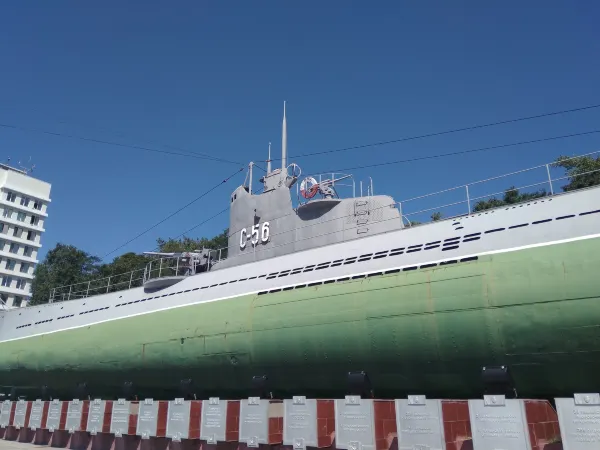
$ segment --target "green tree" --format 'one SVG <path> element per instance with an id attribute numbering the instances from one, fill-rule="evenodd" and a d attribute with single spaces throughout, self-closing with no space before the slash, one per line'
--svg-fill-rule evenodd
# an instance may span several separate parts
<path id="1" fill-rule="evenodd" d="M 443 218 L 443 214 L 440 212 L 436 212 L 431 215 L 431 220 L 435 222 L 441 220 Z"/>
<path id="2" fill-rule="evenodd" d="M 47 303 L 50 297 L 52 289 L 56 287 L 85 282 L 99 276 L 100 272 L 99 268 L 100 258 L 89 254 L 71 245 L 67 245 L 58 243 L 54 249 L 50 250 L 42 262 L 38 264 L 35 270 L 32 285 L 32 296 L 30 304 L 34 304 Z"/>
<path id="3" fill-rule="evenodd" d="M 518 189 L 511 185 L 504 193 L 503 197 L 500 199 L 493 197 L 486 200 L 477 201 L 473 208 L 473 212 L 478 212 L 498 207 L 524 202 L 543 197 L 547 195 L 546 191 L 542 189 L 538 191 L 530 193 L 521 193 Z"/>
<path id="4" fill-rule="evenodd" d="M 146 266 L 152 259 L 151 257 L 130 252 L 117 257 L 110 263 L 101 265 L 99 272 L 102 278 L 110 277 L 110 286 L 107 282 L 95 283 L 94 287 L 99 289 L 108 286 L 109 291 L 115 291 L 137 286 L 141 286 L 143 282 L 143 271 Z"/>
<path id="5" fill-rule="evenodd" d="M 565 191 L 569 191 L 599 185 L 600 183 L 600 156 L 595 158 L 591 156 L 586 156 L 571 158 L 564 156 L 560 156 L 553 165 L 556 167 L 560 167 L 564 168 L 569 179 L 569 183 L 561 187 Z"/>
<path id="6" fill-rule="evenodd" d="M 203 248 L 216 250 L 228 247 L 228 229 L 225 229 L 222 233 L 210 239 L 204 238 L 199 238 L 195 239 L 187 237 L 184 237 L 180 239 L 167 239 L 169 240 L 158 239 L 157 243 L 160 252 L 178 252 L 200 250 Z"/>

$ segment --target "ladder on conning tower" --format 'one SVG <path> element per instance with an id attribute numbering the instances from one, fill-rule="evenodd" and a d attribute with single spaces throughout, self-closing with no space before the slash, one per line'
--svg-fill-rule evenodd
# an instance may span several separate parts
<path id="1" fill-rule="evenodd" d="M 370 219 L 371 211 L 370 199 L 361 198 L 354 201 L 354 217 L 356 225 L 357 234 L 363 234 L 368 233 L 369 229 L 368 227 Z"/>

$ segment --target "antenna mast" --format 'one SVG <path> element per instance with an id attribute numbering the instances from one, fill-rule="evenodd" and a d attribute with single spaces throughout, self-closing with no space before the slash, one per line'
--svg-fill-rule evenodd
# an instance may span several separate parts
<path id="1" fill-rule="evenodd" d="M 282 173 L 286 168 L 287 146 L 287 134 L 286 111 L 286 103 L 284 100 L 284 110 L 282 128 Z"/>
<path id="2" fill-rule="evenodd" d="M 271 142 L 269 142 L 268 152 L 267 169 L 267 176 L 271 171 Z"/>

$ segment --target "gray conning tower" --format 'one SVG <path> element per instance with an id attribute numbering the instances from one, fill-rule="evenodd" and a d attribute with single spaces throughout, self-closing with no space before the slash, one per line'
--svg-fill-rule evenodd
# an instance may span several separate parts
<path id="1" fill-rule="evenodd" d="M 266 176 L 262 177 L 263 191 L 259 193 L 252 193 L 252 162 L 249 166 L 249 182 L 235 189 L 231 196 L 229 236 L 227 258 L 215 262 L 214 270 L 271 258 L 315 248 L 357 239 L 402 228 L 402 221 L 394 200 L 389 196 L 374 196 L 371 188 L 367 196 L 354 197 L 354 188 L 352 198 L 340 198 L 336 189 L 342 180 L 349 179 L 351 175 L 325 177 L 305 177 L 298 186 L 301 170 L 296 164 L 287 165 L 287 127 L 284 103 L 281 167 L 271 171 L 270 150 Z M 295 209 L 292 202 L 292 189 L 295 185 L 299 200 Z M 215 261 L 220 258 L 215 254 Z"/>

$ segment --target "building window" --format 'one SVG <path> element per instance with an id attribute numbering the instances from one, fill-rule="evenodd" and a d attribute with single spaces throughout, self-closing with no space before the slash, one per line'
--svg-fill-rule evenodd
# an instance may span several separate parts
<path id="1" fill-rule="evenodd" d="M 12 282 L 12 277 L 8 276 L 4 276 L 2 279 L 2 286 L 6 287 L 10 287 L 10 286 Z"/>
<path id="2" fill-rule="evenodd" d="M 32 253 L 32 248 L 28 246 L 25 246 L 24 249 L 24 256 L 31 257 Z M 2 248 L 3 247 L 0 247 L 0 251 Z"/>
<path id="3" fill-rule="evenodd" d="M 7 192 L 6 200 L 11 202 L 15 202 L 16 198 L 16 194 L 12 192 Z"/>
<path id="4" fill-rule="evenodd" d="M 4 251 L 5 242 L 4 240 L 0 240 L 0 251 Z"/>
<path id="5" fill-rule="evenodd" d="M 27 263 L 21 263 L 20 270 L 21 273 L 27 273 L 29 269 L 29 264 Z"/>
<path id="6" fill-rule="evenodd" d="M 37 216 L 32 215 L 30 220 L 30 224 L 36 226 L 38 225 L 39 219 Z"/>
<path id="7" fill-rule="evenodd" d="M 34 200 L 34 209 L 39 210 L 43 209 L 42 208 L 42 204 L 41 202 L 36 200 L 35 202 Z"/>
<path id="8" fill-rule="evenodd" d="M 21 307 L 25 306 L 27 306 L 23 304 L 24 300 L 23 297 L 19 296 L 15 296 L 14 303 L 13 301 L 13 306 Z"/>
<path id="9" fill-rule="evenodd" d="M 9 270 L 14 270 L 16 263 L 14 260 L 8 259 L 6 261 L 6 269 Z"/>
<path id="10" fill-rule="evenodd" d="M 30 202 L 30 199 L 27 197 L 21 197 L 20 204 L 21 206 L 28 207 Z"/>
<path id="11" fill-rule="evenodd" d="M 5 208 L 3 212 L 3 217 L 7 218 L 11 218 L 12 216 L 13 211 L 10 209 Z"/>
<path id="12" fill-rule="evenodd" d="M 16 254 L 18 252 L 19 246 L 19 245 L 15 243 L 11 243 L 10 246 L 10 250 L 9 248 L 10 253 L 12 253 Z"/>
<path id="13" fill-rule="evenodd" d="M 5 225 L 4 223 L 0 223 L 0 233 L 4 233 L 5 229 Z"/>
<path id="14" fill-rule="evenodd" d="M 25 289 L 26 285 L 26 281 L 23 279 L 17 279 L 16 288 L 19 289 Z"/>
<path id="15" fill-rule="evenodd" d="M 24 222 L 26 218 L 26 214 L 22 212 L 19 212 L 17 216 L 17 220 L 21 222 Z"/>
<path id="16" fill-rule="evenodd" d="M 13 236 L 20 238 L 21 237 L 22 229 L 18 227 L 14 227 L 13 232 Z"/>
<path id="17" fill-rule="evenodd" d="M 27 236 L 27 240 L 33 241 L 35 238 L 35 232 L 34 232 L 30 230 L 29 232 L 28 230 Z"/>

